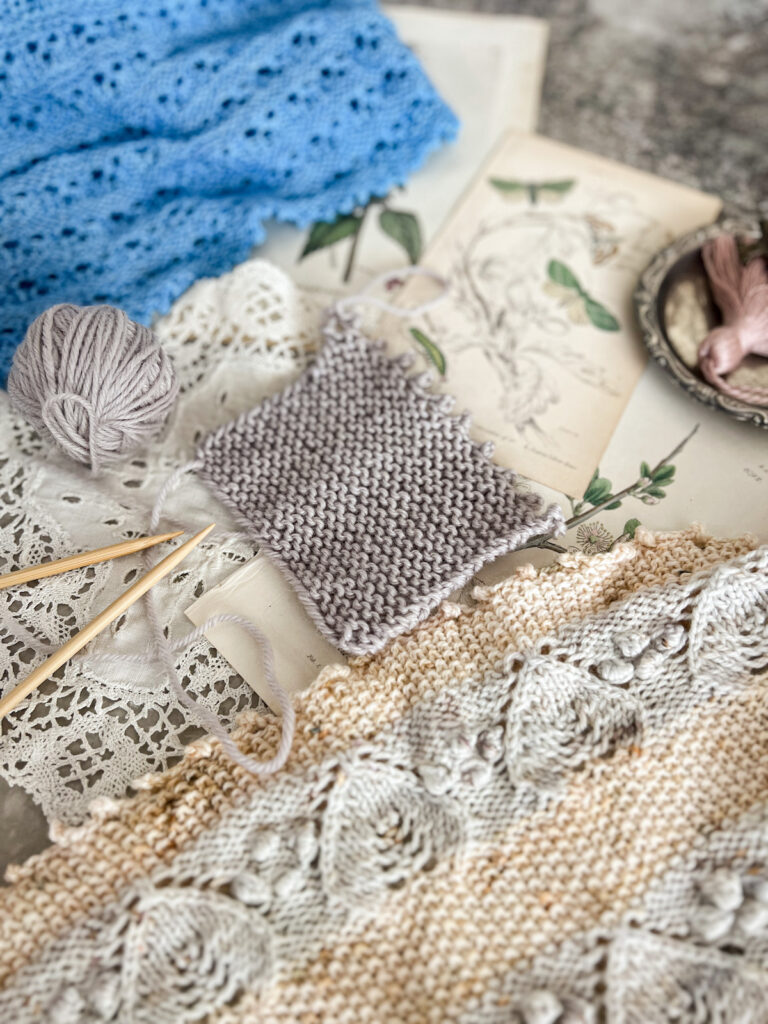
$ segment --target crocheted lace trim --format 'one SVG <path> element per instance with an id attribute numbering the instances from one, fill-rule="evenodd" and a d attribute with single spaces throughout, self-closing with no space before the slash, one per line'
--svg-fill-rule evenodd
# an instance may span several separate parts
<path id="1" fill-rule="evenodd" d="M 266 261 L 252 260 L 220 278 L 198 281 L 156 326 L 157 335 L 173 359 L 181 385 L 181 395 L 166 434 L 146 452 L 106 471 L 98 480 L 44 444 L 9 407 L 6 394 L 0 391 L 0 433 L 5 443 L 0 459 L 0 551 L 15 553 L 0 566 L 0 572 L 144 534 L 157 493 L 176 467 L 189 461 L 202 436 L 251 407 L 255 400 L 281 389 L 302 371 L 317 343 L 322 321 L 321 305 L 297 290 L 283 273 Z M 107 665 L 100 654 L 146 651 L 148 631 L 141 605 L 122 618 L 6 719 L 0 754 L 0 773 L 9 784 L 22 786 L 40 804 L 47 818 L 74 824 L 82 820 L 93 797 L 122 795 L 134 777 L 167 767 L 201 731 L 195 717 L 171 695 L 157 669 Z M 0 592 L 0 677 L 4 684 L 25 674 L 120 593 L 142 571 L 139 559 L 131 557 Z M 256 549 L 206 489 L 193 481 L 168 507 L 168 522 L 191 533 L 214 520 L 219 529 L 164 583 L 166 627 L 178 639 L 191 629 L 183 611 L 203 592 L 252 557 Z M 178 657 L 179 671 L 194 697 L 230 728 L 240 711 L 260 705 L 252 690 L 205 640 Z"/>

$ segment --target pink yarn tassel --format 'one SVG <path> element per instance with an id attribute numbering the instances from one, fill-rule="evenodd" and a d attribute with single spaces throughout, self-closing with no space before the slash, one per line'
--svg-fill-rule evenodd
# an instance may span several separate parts
<path id="1" fill-rule="evenodd" d="M 706 242 L 702 250 L 703 260 L 715 301 L 723 315 L 723 325 L 712 330 L 701 344 L 698 351 L 699 367 L 704 377 L 722 393 L 755 405 L 768 405 L 768 388 L 731 384 L 723 376 L 739 367 L 747 355 L 752 354 L 768 357 L 768 269 L 762 256 L 755 258 L 744 267 L 741 262 L 735 238 L 727 234 Z"/>

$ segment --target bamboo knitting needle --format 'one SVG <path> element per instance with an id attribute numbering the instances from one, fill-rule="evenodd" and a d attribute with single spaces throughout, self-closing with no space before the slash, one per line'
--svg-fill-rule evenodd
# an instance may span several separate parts
<path id="1" fill-rule="evenodd" d="M 142 537 L 70 556 L 53 561 L 41 563 L 0 576 L 0 590 L 14 585 L 36 580 L 134 553 L 180 536 L 184 531 L 176 531 L 149 537 Z"/>
<path id="2" fill-rule="evenodd" d="M 191 550 L 209 534 L 216 524 L 211 524 L 169 554 L 75 635 L 28 676 L 0 701 L 0 720 L 13 709 L 35 688 L 76 653 L 181 562 Z"/>

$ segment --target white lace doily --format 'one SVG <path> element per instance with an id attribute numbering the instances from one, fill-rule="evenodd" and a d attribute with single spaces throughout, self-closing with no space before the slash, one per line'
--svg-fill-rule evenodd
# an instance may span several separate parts
<path id="1" fill-rule="evenodd" d="M 0 573 L 144 534 L 157 493 L 172 471 L 192 458 L 197 443 L 205 434 L 284 386 L 302 370 L 318 341 L 323 306 L 297 290 L 280 270 L 263 260 L 250 260 L 220 278 L 198 281 L 156 325 L 156 332 L 176 364 L 182 393 L 165 434 L 150 450 L 107 470 L 98 479 L 41 441 L 10 408 L 5 391 L 0 394 Z M 166 767 L 201 730 L 193 716 L 170 695 L 161 670 L 111 664 L 99 659 L 105 653 L 145 653 L 149 631 L 141 602 L 130 610 L 0 723 L 0 773 L 9 784 L 24 787 L 49 819 L 78 824 L 94 796 L 122 794 L 135 777 Z M 0 592 L 0 677 L 3 689 L 25 675 L 127 587 L 143 570 L 140 556 L 132 556 Z M 219 528 L 160 585 L 170 636 L 181 639 L 192 628 L 183 611 L 200 595 L 253 555 L 255 548 L 198 480 L 190 477 L 168 501 L 162 527 L 194 531 L 214 520 Z M 254 693 L 206 641 L 187 649 L 178 662 L 184 685 L 229 728 L 238 712 L 259 702 Z"/>

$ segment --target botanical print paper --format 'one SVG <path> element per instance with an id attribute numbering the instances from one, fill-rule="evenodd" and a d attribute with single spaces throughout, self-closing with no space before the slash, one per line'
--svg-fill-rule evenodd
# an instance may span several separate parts
<path id="1" fill-rule="evenodd" d="M 639 274 L 657 250 L 678 236 L 715 219 L 720 209 L 720 200 L 540 137 L 508 134 L 486 164 L 458 209 L 435 239 L 422 262 L 450 279 L 449 297 L 426 316 L 398 328 L 389 321 L 384 334 L 399 336 L 394 348 L 419 347 L 441 376 L 439 388 L 457 397 L 459 408 L 472 413 L 474 436 L 495 442 L 497 460 L 534 480 L 570 495 L 582 494 L 644 369 L 645 354 L 634 319 L 632 296 Z M 425 285 L 414 281 L 398 296 L 399 305 L 412 305 L 425 295 Z"/>
<path id="2" fill-rule="evenodd" d="M 621 532 L 623 524 L 631 514 L 651 529 L 676 530 L 696 520 L 715 536 L 733 536 L 750 531 L 763 543 L 768 543 L 768 432 L 749 424 L 737 422 L 726 414 L 701 404 L 678 387 L 655 363 L 650 363 L 619 424 L 602 461 L 600 475 L 610 479 L 615 490 L 637 477 L 640 460 L 654 463 L 696 430 L 673 461 L 676 472 L 662 487 L 656 501 L 645 503 L 636 500 L 625 501 L 620 509 L 607 511 L 599 517 L 613 537 Z"/>
<path id="3" fill-rule="evenodd" d="M 715 537 L 736 537 L 750 532 L 761 543 L 768 543 L 768 436 L 764 430 L 735 420 L 698 402 L 673 383 L 652 360 L 636 388 L 602 459 L 583 492 L 574 497 L 541 487 L 547 500 L 559 501 L 567 518 L 598 508 L 599 514 L 572 528 L 557 543 L 589 554 L 607 551 L 619 540 L 631 536 L 640 525 L 655 531 L 680 530 L 697 521 L 705 532 Z M 539 565 L 552 560 L 550 551 L 526 550 L 509 555 L 484 568 L 474 580 L 489 585 L 506 577 L 515 566 L 529 561 Z M 670 455 L 674 453 L 650 482 L 645 473 Z"/>
<path id="4" fill-rule="evenodd" d="M 387 10 L 404 41 L 415 51 L 437 89 L 462 122 L 457 140 L 432 154 L 403 187 L 327 224 L 316 225 L 304 231 L 285 225 L 270 225 L 268 241 L 257 252 L 283 268 L 302 286 L 319 291 L 324 298 L 361 287 L 373 275 L 420 259 L 423 249 L 443 223 L 472 180 L 478 168 L 506 129 L 535 130 L 546 54 L 547 23 L 533 18 L 429 10 L 397 5 Z"/>

